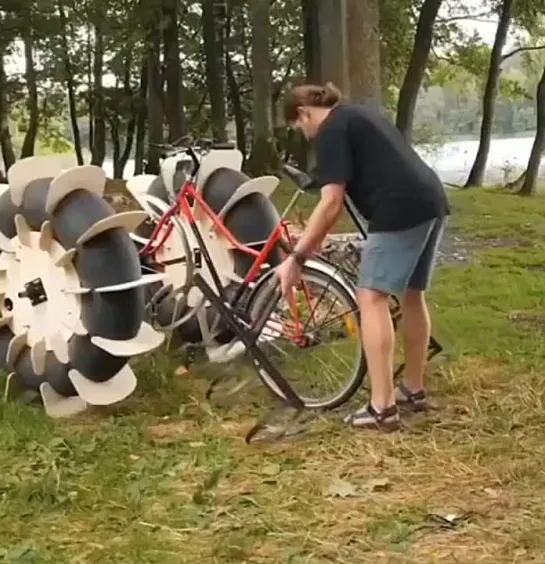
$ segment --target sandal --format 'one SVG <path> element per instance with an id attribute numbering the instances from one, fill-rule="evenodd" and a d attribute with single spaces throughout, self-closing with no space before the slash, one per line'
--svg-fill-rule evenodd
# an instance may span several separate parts
<path id="1" fill-rule="evenodd" d="M 390 432 L 400 429 L 400 425 L 399 411 L 397 405 L 393 405 L 379 412 L 369 403 L 367 406 L 348 417 L 345 422 L 350 423 L 353 427 L 366 429 L 379 430 Z"/>
<path id="2" fill-rule="evenodd" d="M 411 392 L 403 383 L 399 383 L 397 386 L 395 391 L 396 405 L 404 409 L 415 413 L 427 411 L 429 407 L 427 401 L 426 392 L 422 390 L 415 392 Z"/>

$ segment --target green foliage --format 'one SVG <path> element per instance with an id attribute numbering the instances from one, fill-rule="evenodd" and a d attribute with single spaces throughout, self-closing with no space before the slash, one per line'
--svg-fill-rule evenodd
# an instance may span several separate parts
<path id="1" fill-rule="evenodd" d="M 23 39 L 32 36 L 39 91 L 39 140 L 53 150 L 64 150 L 72 144 L 63 140 L 71 138 L 68 108 L 66 54 L 71 64 L 71 76 L 75 90 L 75 104 L 83 145 L 88 145 L 90 109 L 92 103 L 94 50 L 96 45 L 95 26 L 99 26 L 104 40 L 104 100 L 108 128 L 114 127 L 123 139 L 140 106 L 139 86 L 150 18 L 156 15 L 156 24 L 162 33 L 168 24 L 168 18 L 162 11 L 163 0 L 83 0 L 26 0 L 22 2 L 6 0 L 0 19 L 2 31 L 0 41 L 4 56 L 16 51 L 21 57 Z M 466 32 L 461 24 L 475 12 L 498 12 L 498 2 L 483 2 L 482 8 L 470 7 L 460 0 L 445 0 L 434 30 L 432 52 L 428 64 L 415 122 L 415 140 L 435 144 L 452 135 L 475 135 L 479 128 L 480 100 L 490 57 L 490 47 L 476 36 Z M 211 116 L 203 53 L 204 48 L 201 24 L 201 0 L 180 0 L 178 35 L 183 84 L 184 111 L 190 131 L 196 134 L 209 135 Z M 381 64 L 384 105 L 391 116 L 395 115 L 398 94 L 412 50 L 416 23 L 423 0 L 386 0 L 380 2 Z M 525 51 L 504 61 L 494 133 L 510 134 L 535 128 L 533 102 L 538 80 L 545 61 L 545 51 Z M 271 45 L 273 93 L 272 107 L 275 129 L 279 132 L 278 105 L 286 88 L 304 75 L 302 14 L 300 0 L 274 0 L 270 3 L 273 34 Z M 228 0 L 228 25 L 221 30 L 226 36 L 226 47 L 240 101 L 239 122 L 245 124 L 246 134 L 251 133 L 253 102 L 250 45 L 251 31 L 246 0 Z M 515 23 L 530 34 L 530 39 L 521 35 L 518 45 L 536 47 L 544 36 L 542 0 L 519 0 L 515 14 Z M 26 131 L 29 116 L 26 107 L 28 92 L 25 76 L 10 76 L 7 92 L 11 118 L 19 132 Z M 227 98 L 228 129 L 232 134 L 236 108 L 231 95 Z M 61 5 L 66 17 L 66 26 L 59 15 Z"/>

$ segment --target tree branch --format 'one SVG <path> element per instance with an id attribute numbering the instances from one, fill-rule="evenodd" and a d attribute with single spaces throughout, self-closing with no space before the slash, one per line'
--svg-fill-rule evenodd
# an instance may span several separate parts
<path id="1" fill-rule="evenodd" d="M 276 84 L 274 87 L 273 96 L 273 100 L 276 104 L 283 90 L 291 75 L 294 64 L 298 56 L 302 55 L 303 49 L 302 48 L 290 58 L 286 66 L 285 71 L 282 77 Z"/>
<path id="2" fill-rule="evenodd" d="M 538 45 L 540 46 L 523 47 L 517 48 L 509 52 L 502 56 L 501 60 L 503 62 L 521 52 L 536 51 L 545 49 L 545 45 Z"/>
<path id="3" fill-rule="evenodd" d="M 490 15 L 490 11 L 474 14 L 458 15 L 445 18 L 438 18 L 437 23 L 441 24 L 454 22 L 459 21 L 470 20 L 479 21 L 479 19 Z"/>

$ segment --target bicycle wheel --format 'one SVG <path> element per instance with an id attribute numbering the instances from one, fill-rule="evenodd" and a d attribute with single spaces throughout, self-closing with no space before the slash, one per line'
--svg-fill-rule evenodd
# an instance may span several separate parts
<path id="1" fill-rule="evenodd" d="M 362 383 L 366 370 L 365 358 L 362 349 L 358 308 L 353 289 L 348 281 L 325 265 L 314 262 L 303 267 L 301 282 L 286 299 L 282 297 L 268 319 L 260 335 L 258 343 L 303 401 L 308 409 L 333 409 L 345 403 L 354 395 Z M 256 320 L 270 302 L 272 290 L 277 290 L 273 271 L 269 271 L 258 283 L 249 297 L 247 311 L 252 320 Z M 284 399 L 283 394 L 264 370 L 259 369 L 263 382 L 277 397 Z"/>

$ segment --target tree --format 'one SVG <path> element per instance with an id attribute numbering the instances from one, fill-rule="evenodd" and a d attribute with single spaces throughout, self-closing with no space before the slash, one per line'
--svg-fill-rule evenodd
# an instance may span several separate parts
<path id="1" fill-rule="evenodd" d="M 410 142 L 411 139 L 415 109 L 419 91 L 423 80 L 432 44 L 434 24 L 443 0 L 425 0 L 420 12 L 411 56 L 400 91 L 397 108 L 396 124 L 399 129 Z"/>
<path id="2" fill-rule="evenodd" d="M 305 61 L 305 73 L 307 82 L 317 84 L 322 83 L 321 72 L 320 47 L 320 37 L 318 23 L 318 3 L 314 0 L 301 0 L 301 7 L 303 22 L 302 21 L 303 31 L 303 41 Z"/>
<path id="3" fill-rule="evenodd" d="M 178 33 L 178 9 L 180 2 L 177 0 L 163 0 L 163 10 L 166 20 L 164 27 L 164 72 L 166 85 L 165 104 L 165 112 L 169 129 L 169 141 L 172 142 L 180 138 L 187 133 L 187 126 L 183 95 L 183 91 L 182 68 L 180 62 L 180 53 Z"/>
<path id="4" fill-rule="evenodd" d="M 379 0 L 346 0 L 346 36 L 349 83 L 349 96 L 354 101 L 361 101 L 368 99 L 381 100 L 381 74 L 380 51 L 379 14 Z"/>
<path id="5" fill-rule="evenodd" d="M 240 9 L 235 12 L 232 1 L 228 6 L 226 22 L 226 40 L 225 61 L 226 77 L 228 97 L 233 112 L 236 130 L 236 136 L 237 146 L 246 161 L 247 144 L 246 141 L 246 124 L 244 107 L 234 63 L 233 56 L 236 52 L 236 37 L 233 31 L 234 27 L 233 22 L 237 21 L 238 25 L 244 25 L 240 18 L 242 14 Z"/>
<path id="6" fill-rule="evenodd" d="M 253 143 L 249 166 L 255 176 L 267 172 L 274 172 L 278 167 L 278 158 L 275 143 L 272 119 L 272 81 L 270 48 L 272 27 L 271 26 L 270 0 L 252 0 L 249 7 L 252 30 L 252 80 L 254 101 L 253 108 Z"/>
<path id="7" fill-rule="evenodd" d="M 163 94 L 163 84 L 160 59 L 161 45 L 161 24 L 162 14 L 152 0 L 145 0 L 145 18 L 147 34 L 146 41 L 146 50 L 147 58 L 146 62 L 147 76 L 147 117 L 149 146 L 148 147 L 146 173 L 151 174 L 159 174 L 160 170 L 159 164 L 161 149 L 157 146 L 163 143 L 163 121 L 164 117 Z"/>
<path id="8" fill-rule="evenodd" d="M 347 47 L 346 25 L 347 21 L 346 0 L 316 0 L 318 15 L 318 24 L 320 43 L 320 51 L 319 56 L 321 67 L 321 81 L 332 81 L 344 92 L 348 92 L 349 86 Z"/>
<path id="9" fill-rule="evenodd" d="M 495 104 L 498 91 L 498 85 L 501 71 L 502 55 L 506 40 L 511 18 L 514 0 L 502 0 L 501 11 L 491 55 L 485 88 L 482 103 L 482 118 L 479 145 L 476 157 L 464 187 L 479 186 L 483 184 L 491 141 Z"/>
<path id="10" fill-rule="evenodd" d="M 63 0 L 58 0 L 57 6 L 59 18 L 60 30 L 59 32 L 61 45 L 61 57 L 63 62 L 64 72 L 64 78 L 66 85 L 68 95 L 70 119 L 75 151 L 78 165 L 82 165 L 84 162 L 81 139 L 76 99 L 76 91 L 73 68 L 69 46 L 69 36 L 68 21 L 65 6 Z"/>
<path id="11" fill-rule="evenodd" d="M 220 0 L 202 0 L 202 29 L 204 45 L 207 90 L 210 101 L 211 113 L 211 125 L 214 141 L 223 142 L 227 141 L 226 126 L 225 85 L 224 63 L 225 57 L 224 31 L 226 3 Z"/>
<path id="12" fill-rule="evenodd" d="M 12 143 L 9 122 L 9 110 L 7 98 L 7 81 L 4 66 L 4 52 L 1 38 L 0 41 L 0 148 L 5 170 L 4 169 L 5 174 L 15 162 L 16 158 Z"/>
<path id="13" fill-rule="evenodd" d="M 545 67 L 538 85 L 536 97 L 537 115 L 537 125 L 536 134 L 532 148 L 522 186 L 519 192 L 520 195 L 525 196 L 533 195 L 536 191 L 537 179 L 542 155 L 545 150 Z"/>
<path id="14" fill-rule="evenodd" d="M 20 10 L 20 15 L 25 19 L 26 25 L 20 26 L 24 30 L 23 35 L 25 66 L 25 78 L 28 91 L 27 102 L 27 109 L 29 118 L 28 125 L 24 138 L 21 151 L 21 158 L 32 156 L 34 154 L 38 129 L 39 118 L 37 73 L 35 69 L 34 56 L 35 41 L 34 40 L 34 30 L 32 18 L 33 7 L 29 1 L 21 3 Z"/>
<path id="15" fill-rule="evenodd" d="M 101 5 L 101 0 L 95 0 L 96 5 L 91 8 L 90 20 L 93 26 L 94 36 L 93 63 L 93 110 L 93 135 L 91 164 L 98 166 L 102 166 L 106 155 L 106 123 L 104 90 L 103 86 L 104 72 L 105 42 L 105 6 Z"/>

